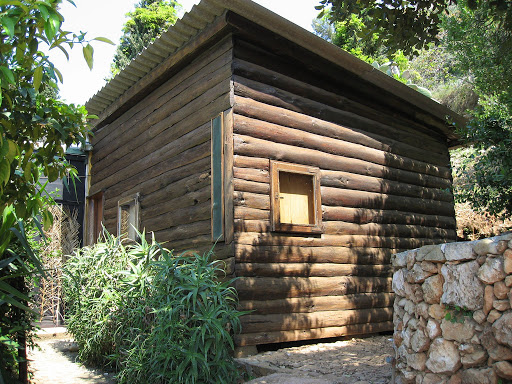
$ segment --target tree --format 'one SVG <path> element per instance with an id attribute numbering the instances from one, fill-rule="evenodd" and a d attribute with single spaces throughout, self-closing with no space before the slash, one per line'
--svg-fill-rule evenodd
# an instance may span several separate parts
<path id="1" fill-rule="evenodd" d="M 31 0 L 2 0 L 0 4 L 0 21 L 2 25 L 0 32 L 0 347 L 0 382 L 15 382 L 11 371 L 19 363 L 19 374 L 22 381 L 26 381 L 26 364 L 24 360 L 26 333 L 31 330 L 28 304 L 30 299 L 26 291 L 26 277 L 33 276 L 40 264 L 27 242 L 25 230 L 33 221 L 34 215 L 41 214 L 45 224 L 51 223 L 51 215 L 43 209 L 45 203 L 44 186 L 39 185 L 40 175 L 46 175 L 51 182 L 74 171 L 63 159 L 64 151 L 63 147 L 84 142 L 87 134 L 87 113 L 84 107 L 69 105 L 51 97 L 63 77 L 41 49 L 45 45 L 51 49 L 58 48 L 67 56 L 67 49 L 80 43 L 87 63 L 92 67 L 93 49 L 83 33 L 76 35 L 61 29 L 63 18 L 58 9 L 63 0 L 49 0 L 38 2 Z M 106 38 L 96 38 L 103 41 L 112 43 Z"/>
<path id="2" fill-rule="evenodd" d="M 454 6 L 462 5 L 474 10 L 486 7 L 488 19 L 498 23 L 501 29 L 512 31 L 512 0 L 434 0 L 430 1 L 412 0 L 361 0 L 357 1 L 343 0 L 321 0 L 317 9 L 325 11 L 331 7 L 329 11 L 331 21 L 349 21 L 353 14 L 364 20 L 364 25 L 361 36 L 367 41 L 372 40 L 374 32 L 378 34 L 380 43 L 392 52 L 401 50 L 407 55 L 411 55 L 420 50 L 427 47 L 431 43 L 439 43 L 439 33 L 441 28 L 442 16 L 451 12 Z"/>
<path id="3" fill-rule="evenodd" d="M 123 28 L 123 35 L 117 48 L 111 70 L 112 75 L 116 74 L 129 64 L 132 59 L 153 41 L 158 36 L 170 26 L 175 24 L 178 18 L 177 11 L 180 6 L 176 1 L 170 0 L 142 0 L 136 7 L 134 11 L 127 14 L 129 18 Z"/>

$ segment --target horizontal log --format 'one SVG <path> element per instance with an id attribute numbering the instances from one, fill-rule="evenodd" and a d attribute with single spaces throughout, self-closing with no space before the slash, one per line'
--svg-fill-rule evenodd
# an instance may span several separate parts
<path id="1" fill-rule="evenodd" d="M 322 233 L 330 235 L 364 235 L 393 237 L 416 238 L 429 238 L 438 239 L 446 241 L 456 239 L 456 231 L 453 229 L 445 229 L 433 227 L 427 227 L 397 224 L 377 224 L 373 223 L 367 224 L 358 224 L 339 221 L 324 221 L 322 224 Z M 252 232 L 263 233 L 271 231 L 271 224 L 269 220 L 259 220 L 235 219 L 235 230 L 239 232 Z"/>
<path id="2" fill-rule="evenodd" d="M 160 121 L 168 117 L 172 112 L 180 109 L 187 102 L 194 99 L 194 88 L 202 88 L 206 79 L 212 79 L 229 64 L 232 52 L 226 40 L 220 54 L 212 52 L 212 56 L 199 58 L 160 86 L 111 123 L 111 128 L 107 130 L 101 129 L 93 143 L 100 149 L 110 144 L 117 147 L 116 141 L 122 141 L 125 136 L 136 136 L 135 132 L 142 130 L 143 132 Z"/>
<path id="3" fill-rule="evenodd" d="M 305 148 L 300 148 L 285 144 L 276 143 L 244 135 L 234 135 L 234 149 L 236 154 L 247 156 L 252 156 L 265 157 L 271 159 L 319 167 L 323 169 L 343 171 L 363 175 L 370 176 L 433 188 L 448 188 L 452 185 L 450 180 L 423 174 L 376 165 L 364 161 L 326 153 L 321 151 Z"/>
<path id="4" fill-rule="evenodd" d="M 189 149 L 183 152 L 179 152 L 176 156 L 154 166 L 149 170 L 143 173 L 143 179 L 139 173 L 132 176 L 116 184 L 109 187 L 105 192 L 106 205 L 111 197 L 124 196 L 136 193 L 149 194 L 167 186 L 171 184 L 172 177 L 178 177 L 178 180 L 191 174 L 203 171 L 210 168 L 210 152 L 211 142 L 206 142 L 198 146 Z M 96 193 L 101 191 L 99 184 L 91 184 L 91 193 Z M 172 175 L 171 179 L 168 175 Z"/>
<path id="5" fill-rule="evenodd" d="M 353 335 L 365 335 L 393 330 L 393 321 L 385 321 L 387 322 L 373 323 L 356 324 L 339 327 L 332 327 L 315 329 L 311 329 L 287 331 L 265 332 L 253 333 L 243 333 L 235 336 L 234 340 L 237 346 L 257 345 L 293 341 L 317 339 L 339 337 Z"/>
<path id="6" fill-rule="evenodd" d="M 391 255 L 400 251 L 399 249 L 373 248 L 371 247 L 344 247 L 333 244 L 329 246 L 308 246 L 304 244 L 296 245 L 284 245 L 285 241 L 275 240 L 276 245 L 258 245 L 259 239 L 254 237 L 254 244 L 245 244 L 239 243 L 235 245 L 235 254 L 237 263 L 330 263 L 367 265 L 374 265 L 389 264 Z"/>
<path id="7" fill-rule="evenodd" d="M 381 193 L 400 196 L 405 196 L 433 200 L 447 201 L 453 203 L 453 196 L 449 189 L 426 188 L 421 186 L 405 183 L 401 180 L 397 181 L 392 181 L 381 178 L 356 174 L 348 172 L 339 171 L 321 170 L 321 184 L 324 186 Z"/>
<path id="8" fill-rule="evenodd" d="M 308 313 L 272 314 L 266 315 L 246 315 L 241 317 L 242 332 L 250 333 L 261 332 L 284 331 L 344 326 L 349 324 L 372 323 L 388 321 L 392 321 L 392 308 L 372 308 L 370 309 L 340 310 L 338 311 L 327 311 Z"/>
<path id="9" fill-rule="evenodd" d="M 270 194 L 270 184 L 266 183 L 257 182 L 251 181 L 235 178 L 233 181 L 235 191 L 248 192 L 263 194 Z"/>
<path id="10" fill-rule="evenodd" d="M 388 152 L 343 140 L 338 137 L 334 138 L 329 136 L 308 132 L 263 121 L 267 114 L 264 110 L 262 114 L 258 119 L 236 114 L 235 119 L 234 132 L 241 134 L 259 138 L 265 140 L 301 147 L 319 150 L 324 152 L 370 162 L 376 164 L 414 172 L 423 173 L 438 177 L 447 178 L 451 178 L 451 172 L 449 167 L 443 167 L 437 166 L 424 162 L 415 160 L 402 156 L 398 156 Z"/>
<path id="11" fill-rule="evenodd" d="M 168 212 L 164 214 L 141 221 L 147 230 L 155 232 L 181 226 L 187 224 L 211 219 L 211 202 L 208 197 L 205 201 L 196 205 L 184 206 L 174 206 L 174 210 Z"/>
<path id="12" fill-rule="evenodd" d="M 292 94 L 298 95 L 324 105 L 370 119 L 373 121 L 374 130 L 385 133 L 391 136 L 395 135 L 404 141 L 409 139 L 412 143 L 416 139 L 423 140 L 434 148 L 439 147 L 443 139 L 438 130 L 434 131 L 425 126 L 406 118 L 405 114 L 391 115 L 388 110 L 384 109 L 384 113 L 362 103 L 358 102 L 352 98 L 343 96 L 338 93 L 328 91 L 323 87 L 319 87 L 309 83 L 290 77 L 288 73 L 278 73 L 269 69 L 251 62 L 238 59 L 233 60 L 233 68 L 235 75 L 275 87 Z"/>
<path id="13" fill-rule="evenodd" d="M 261 194 L 245 192 L 237 191 L 235 189 L 233 198 L 235 207 L 240 206 L 248 207 L 257 209 L 270 210 L 270 196 L 267 194 Z"/>
<path id="14" fill-rule="evenodd" d="M 211 228 L 211 224 L 210 220 L 203 220 L 205 221 L 200 221 L 182 225 L 168 229 L 157 231 L 155 231 L 155 236 L 162 242 L 168 242 L 172 247 L 173 241 L 178 240 L 190 239 L 196 237 L 200 235 L 210 234 Z"/>
<path id="15" fill-rule="evenodd" d="M 141 197 L 141 208 L 144 215 L 152 216 L 149 213 L 151 208 L 161 203 L 167 203 L 167 201 L 178 198 L 199 190 L 206 186 L 210 186 L 210 170 L 206 168 L 206 161 L 203 165 L 196 168 L 196 172 L 205 169 L 205 171 L 191 174 L 181 179 L 179 179 L 153 193 L 147 194 Z"/>
<path id="16" fill-rule="evenodd" d="M 164 247 L 176 250 L 176 252 L 180 252 L 188 250 L 195 250 L 201 253 L 207 252 L 211 249 L 213 245 L 211 239 L 211 234 L 202 234 L 186 238 L 175 240 L 171 242 L 167 241 L 159 234 L 155 233 L 155 237 L 158 242 L 164 243 Z"/>
<path id="17" fill-rule="evenodd" d="M 323 220 L 328 221 L 339 221 L 350 222 L 358 224 L 378 223 L 385 224 L 402 224 L 444 228 L 447 229 L 455 229 L 456 225 L 455 218 L 451 217 L 435 215 L 428 215 L 392 210 L 378 210 L 362 208 L 339 207 L 329 206 L 322 206 L 323 216 Z M 247 217 L 250 219 L 267 219 L 261 216 L 259 217 Z"/>
<path id="18" fill-rule="evenodd" d="M 233 174 L 235 178 L 257 182 L 264 183 L 270 183 L 270 178 L 268 170 L 268 165 L 269 159 L 260 159 L 267 163 L 267 170 L 259 169 L 255 169 L 248 167 L 244 168 L 240 167 L 235 164 L 235 166 L 233 170 Z M 235 162 L 236 164 L 236 159 Z"/>
<path id="19" fill-rule="evenodd" d="M 271 233 L 237 233 L 235 237 L 236 241 L 241 244 L 256 246 L 260 245 L 269 246 L 283 246 L 281 247 L 294 246 L 323 247 L 327 246 L 350 247 L 390 248 L 391 249 L 412 249 L 420 247 L 424 245 L 439 244 L 443 240 L 427 238 L 408 238 L 386 237 L 380 237 L 364 235 L 330 235 L 326 234 L 308 237 L 273 232 Z"/>
<path id="20" fill-rule="evenodd" d="M 234 219 L 259 220 L 270 220 L 270 211 L 268 210 L 257 209 L 240 206 L 236 206 L 234 209 Z"/>
<path id="21" fill-rule="evenodd" d="M 371 120 L 353 113 L 340 110 L 282 90 L 272 86 L 264 84 L 234 75 L 233 77 L 235 94 L 246 98 L 250 98 L 259 102 L 286 109 L 326 121 L 363 130 L 363 131 L 376 133 L 382 135 L 383 132 L 396 140 L 414 147 L 426 149 L 432 151 L 431 156 L 436 159 L 436 164 L 444 166 L 448 166 L 448 150 L 441 143 L 425 142 L 421 139 L 410 134 L 400 133 L 400 130 L 393 130 L 389 133 L 389 126 L 378 124 Z M 425 156 L 423 158 L 419 160 L 425 160 Z"/>
<path id="22" fill-rule="evenodd" d="M 256 157 L 251 157 L 234 154 L 234 166 L 241 168 L 251 168 L 263 171 L 269 171 L 270 167 L 270 163 L 269 159 Z"/>
<path id="23" fill-rule="evenodd" d="M 374 308 L 388 307 L 393 306 L 395 295 L 394 293 L 363 293 L 359 294 L 354 294 L 338 296 L 306 297 L 256 301 L 257 300 L 245 301 L 240 301 L 238 309 L 242 311 L 252 311 L 251 314 L 295 313 L 343 310 L 351 309 Z"/>
<path id="24" fill-rule="evenodd" d="M 283 276 L 287 277 L 291 276 L 300 277 L 324 277 L 347 276 L 391 277 L 392 269 L 391 265 L 369 265 L 347 264 L 321 263 L 238 263 L 236 266 L 236 273 L 238 277 L 278 277 Z"/>
<path id="25" fill-rule="evenodd" d="M 175 212 L 184 208 L 194 206 L 210 201 L 211 193 L 211 189 L 209 183 L 208 183 L 200 189 L 186 193 L 187 191 L 183 189 L 180 191 L 184 194 L 175 198 L 170 198 L 168 201 L 152 204 L 146 197 L 144 206 L 141 206 L 141 214 L 142 220 L 149 223 L 155 217 L 170 215 L 180 217 Z"/>
<path id="26" fill-rule="evenodd" d="M 276 299 L 288 297 L 302 297 L 325 296 L 342 295 L 358 293 L 385 292 L 391 292 L 391 278 L 381 277 L 372 277 L 345 276 L 341 277 L 281 277 L 277 278 L 265 277 L 241 277 L 233 284 L 238 292 L 240 300 L 248 300 L 252 299 L 257 300 L 267 299 L 270 297 Z"/>
<path id="27" fill-rule="evenodd" d="M 196 111 L 222 96 L 226 94 L 229 74 L 229 67 L 221 73 L 222 77 L 216 85 L 211 84 L 211 88 L 202 93 L 194 94 L 187 99 L 184 95 L 182 101 L 180 97 L 180 106 L 167 105 L 161 108 L 168 109 L 169 116 L 137 130 L 129 136 L 117 139 L 119 147 L 115 148 L 107 147 L 104 151 L 108 151 L 108 155 L 101 159 L 96 160 L 95 172 L 99 179 L 103 179 L 113 172 L 124 172 L 124 165 L 127 161 L 137 167 L 140 161 L 149 164 L 156 159 L 164 159 L 172 154 L 173 148 L 171 143 L 188 134 L 196 128 L 208 123 L 215 113 L 207 114 L 197 114 Z M 98 149 L 96 153 L 100 155 L 102 150 Z"/>

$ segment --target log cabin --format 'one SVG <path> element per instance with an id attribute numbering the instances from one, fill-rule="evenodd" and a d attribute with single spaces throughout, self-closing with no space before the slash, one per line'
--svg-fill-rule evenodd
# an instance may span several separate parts
<path id="1" fill-rule="evenodd" d="M 390 255 L 395 252 L 456 239 L 449 148 L 458 143 L 452 124 L 462 121 L 460 116 L 355 57 L 249 0 L 203 0 L 151 44 L 85 104 L 89 111 L 99 117 L 93 124 L 92 150 L 89 161 L 87 235 L 90 244 L 97 238 L 102 223 L 109 232 L 135 238 L 134 228 L 154 233 L 156 239 L 177 252 L 186 250 L 207 251 L 215 243 L 216 259 L 224 260 L 227 274 L 235 277 L 241 309 L 253 312 L 242 317 L 243 332 L 235 337 L 238 347 L 280 342 L 374 333 L 393 329 Z"/>

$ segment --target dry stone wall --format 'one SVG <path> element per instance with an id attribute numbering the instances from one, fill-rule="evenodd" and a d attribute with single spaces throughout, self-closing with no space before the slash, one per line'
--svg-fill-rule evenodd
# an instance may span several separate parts
<path id="1" fill-rule="evenodd" d="M 396 370 L 396 383 L 433 384 L 488 384 L 512 382 L 512 232 L 503 235 L 478 241 L 431 245 L 397 254 L 392 259 L 394 269 L 393 289 L 396 294 L 394 305 L 394 338 Z"/>

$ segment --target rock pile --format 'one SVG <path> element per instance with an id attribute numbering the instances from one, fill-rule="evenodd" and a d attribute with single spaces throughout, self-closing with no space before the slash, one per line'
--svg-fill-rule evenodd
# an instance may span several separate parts
<path id="1" fill-rule="evenodd" d="M 394 255 L 392 261 L 394 269 L 393 289 L 396 294 L 394 305 L 394 343 L 396 358 L 396 383 L 434 384 L 478 383 L 480 384 L 506 382 L 512 378 L 512 232 L 504 235 L 478 241 L 432 245 Z"/>

